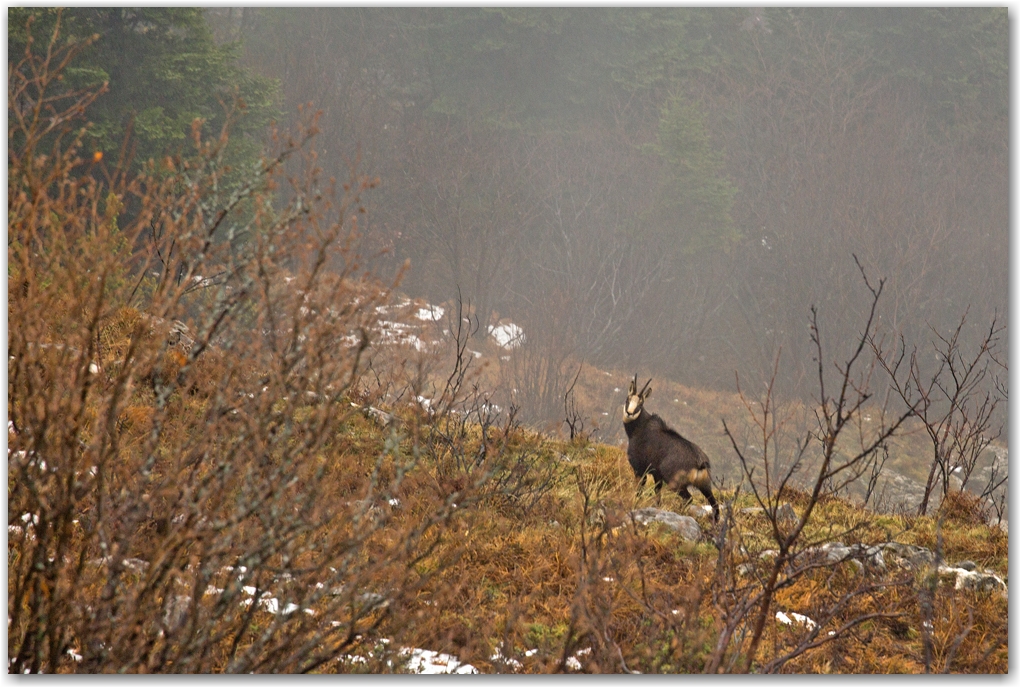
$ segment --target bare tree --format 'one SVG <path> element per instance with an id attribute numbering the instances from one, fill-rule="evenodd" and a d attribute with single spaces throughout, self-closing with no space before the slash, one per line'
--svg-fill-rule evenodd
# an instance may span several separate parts
<path id="1" fill-rule="evenodd" d="M 414 211 L 407 216 L 408 223 L 417 229 L 413 238 L 417 270 L 414 277 L 417 287 L 440 298 L 451 296 L 458 289 L 472 302 L 481 326 L 475 335 L 486 337 L 493 313 L 508 306 L 505 294 L 510 274 L 518 269 L 519 245 L 526 235 L 535 208 L 519 172 L 526 167 L 527 150 L 516 145 L 513 137 L 478 126 L 468 126 L 453 118 L 437 117 L 418 121 L 409 142 L 403 181 L 417 200 Z"/>
<path id="2" fill-rule="evenodd" d="M 854 252 L 869 271 L 889 275 L 879 315 L 882 327 L 914 341 L 923 336 L 929 323 L 944 332 L 954 325 L 956 314 L 973 302 L 972 316 L 983 318 L 1004 310 L 1006 264 L 996 247 L 1003 245 L 1007 225 L 1004 181 L 1007 162 L 1000 145 L 1003 121 L 982 129 L 982 151 L 933 123 L 924 94 L 874 70 L 870 57 L 844 35 L 835 14 L 817 13 L 786 33 L 780 50 L 778 35 L 753 32 L 742 37 L 744 59 L 691 85 L 712 110 L 714 129 L 727 148 L 730 173 L 742 189 L 733 212 L 745 235 L 740 246 L 732 252 L 728 303 L 710 324 L 709 340 L 722 342 L 746 377 L 766 382 L 778 349 L 784 350 L 781 383 L 807 397 L 813 386 L 801 314 L 811 302 L 827 313 L 828 331 L 837 338 L 854 339 L 857 330 L 849 306 L 857 297 L 858 276 L 842 257 Z M 965 120 L 984 116 L 969 109 Z"/>
<path id="3" fill-rule="evenodd" d="M 982 454 L 1001 433 L 1003 427 L 994 425 L 999 400 L 991 383 L 990 375 L 1003 326 L 994 318 L 974 353 L 965 355 L 961 339 L 967 320 L 966 312 L 952 333 L 947 336 L 932 328 L 934 356 L 938 364 L 933 375 L 925 374 L 916 346 L 908 354 L 906 342 L 902 338 L 896 354 L 882 355 L 876 343 L 872 342 L 880 363 L 890 377 L 892 387 L 903 402 L 914 409 L 931 443 L 932 456 L 921 502 L 917 511 L 922 515 L 927 512 L 932 494 L 938 492 L 944 499 L 950 488 L 950 477 L 957 478 L 961 492 L 970 480 Z M 981 490 L 982 496 L 989 496 L 1004 480 L 994 469 L 988 482 Z"/>
<path id="4" fill-rule="evenodd" d="M 805 540 L 806 528 L 820 500 L 867 473 L 876 461 L 882 448 L 912 413 L 912 409 L 883 415 L 878 428 L 847 454 L 837 447 L 840 437 L 851 428 L 871 396 L 869 386 L 876 359 L 869 360 L 869 342 L 884 281 L 873 287 L 862 270 L 863 281 L 873 296 L 862 331 L 847 359 L 828 368 L 816 309 L 812 307 L 811 340 L 817 367 L 817 394 L 814 414 L 816 426 L 797 440 L 793 457 L 782 470 L 775 470 L 773 453 L 788 417 L 775 422 L 773 405 L 774 381 L 767 386 L 759 407 L 744 400 L 761 439 L 762 457 L 753 460 L 745 454 L 725 421 L 724 429 L 739 460 L 746 487 L 750 490 L 767 520 L 775 549 L 751 559 L 752 578 L 749 585 L 727 571 L 735 558 L 722 553 L 743 545 L 725 539 L 736 534 L 731 528 L 732 512 L 728 514 L 717 543 L 720 549 L 719 586 L 713 593 L 715 604 L 726 621 L 704 670 L 711 673 L 721 670 L 749 671 L 754 665 L 767 623 L 772 617 L 775 594 L 804 576 L 846 559 L 850 554 L 832 559 L 818 545 L 849 533 L 830 533 L 821 541 Z M 778 670 L 790 659 L 830 641 L 865 620 L 895 613 L 890 610 L 879 610 L 835 623 L 832 630 L 822 636 L 822 627 L 838 618 L 845 606 L 858 597 L 871 595 L 890 584 L 867 578 L 817 614 L 804 637 L 790 651 L 777 655 L 758 669 L 767 672 Z M 799 515 L 785 501 L 793 494 L 794 479 L 802 472 L 808 472 L 807 493 Z M 835 372 L 835 385 L 829 382 Z"/>

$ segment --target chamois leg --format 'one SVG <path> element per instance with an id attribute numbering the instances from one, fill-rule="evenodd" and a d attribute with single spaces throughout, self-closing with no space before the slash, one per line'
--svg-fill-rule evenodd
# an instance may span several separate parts
<path id="1" fill-rule="evenodd" d="M 686 510 L 692 502 L 693 498 L 690 492 L 689 493 L 688 485 L 683 485 L 677 489 L 677 493 L 683 501 L 682 512 Z"/>
<path id="2" fill-rule="evenodd" d="M 653 478 L 655 482 L 656 506 L 661 506 L 661 491 L 664 483 L 662 479 L 658 478 Z"/>
<path id="3" fill-rule="evenodd" d="M 644 489 L 647 479 L 651 478 L 654 483 L 654 477 L 649 471 L 638 476 L 637 481 L 636 491 L 635 493 L 637 498 L 640 498 Z M 656 483 L 656 493 L 658 493 L 658 486 Z"/>
<path id="4" fill-rule="evenodd" d="M 713 511 L 713 518 L 717 523 L 719 519 L 719 510 L 716 499 L 715 499 L 709 484 L 704 486 L 698 486 L 699 491 L 705 496 Z"/>

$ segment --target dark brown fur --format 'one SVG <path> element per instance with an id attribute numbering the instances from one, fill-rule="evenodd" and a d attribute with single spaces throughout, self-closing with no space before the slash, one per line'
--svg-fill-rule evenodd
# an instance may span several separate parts
<path id="1" fill-rule="evenodd" d="M 651 475 L 655 483 L 656 494 L 660 497 L 663 484 L 669 484 L 684 499 L 690 501 L 692 497 L 687 487 L 694 486 L 705 496 L 712 508 L 714 518 L 718 521 L 719 509 L 711 489 L 710 461 L 702 449 L 666 425 L 662 418 L 645 410 L 643 401 L 651 394 L 650 379 L 639 394 L 636 375 L 631 383 L 627 401 L 624 408 L 624 427 L 628 437 L 628 460 L 639 481 L 643 481 L 645 475 Z"/>

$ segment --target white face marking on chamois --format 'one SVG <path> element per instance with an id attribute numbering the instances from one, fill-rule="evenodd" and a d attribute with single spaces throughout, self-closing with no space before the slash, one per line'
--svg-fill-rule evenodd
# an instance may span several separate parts
<path id="1" fill-rule="evenodd" d="M 626 403 L 624 407 L 624 421 L 631 421 L 637 418 L 640 413 L 643 401 L 642 397 L 635 395 L 629 395 Z"/>
<path id="2" fill-rule="evenodd" d="M 651 393 L 650 380 L 640 392 L 638 392 L 636 378 L 630 382 L 627 401 L 624 406 L 624 422 L 630 422 L 635 420 L 640 414 L 644 402 Z"/>

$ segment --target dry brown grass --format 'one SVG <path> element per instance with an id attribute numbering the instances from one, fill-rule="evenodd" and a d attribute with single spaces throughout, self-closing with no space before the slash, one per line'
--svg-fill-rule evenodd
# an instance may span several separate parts
<path id="1" fill-rule="evenodd" d="M 694 544 L 660 526 L 638 527 L 628 514 L 651 497 L 635 494 L 635 481 L 622 447 L 579 437 L 570 442 L 520 426 L 510 411 L 492 412 L 485 389 L 499 380 L 498 368 L 472 365 L 466 337 L 454 335 L 433 359 L 378 340 L 379 306 L 393 306 L 391 286 L 357 268 L 357 198 L 372 182 L 354 177 L 334 205 L 316 206 L 314 177 L 291 180 L 295 195 L 310 202 L 270 212 L 256 202 L 252 243 L 235 255 L 207 237 L 217 147 L 198 140 L 201 163 L 169 181 L 101 182 L 83 171 L 75 142 L 47 139 L 30 126 L 53 114 L 68 137 L 88 95 L 59 93 L 33 121 L 11 120 L 9 290 L 8 638 L 10 672 L 386 672 L 403 670 L 399 648 L 421 647 L 453 654 L 483 671 L 701 672 L 721 657 L 721 671 L 740 667 L 742 639 L 724 639 L 728 610 L 750 602 L 763 585 L 745 566 L 776 544 L 767 518 L 742 510 L 758 504 L 731 479 L 719 492 L 734 517 L 723 532 L 703 519 L 706 538 Z M 771 608 L 823 620 L 818 632 L 769 621 L 749 666 L 790 672 L 920 672 L 926 666 L 921 635 L 923 575 L 896 571 L 883 578 L 842 563 L 808 571 L 776 589 Z M 975 521 L 975 508 L 963 497 L 947 502 L 944 519 L 876 514 L 833 495 L 817 501 L 803 541 L 901 542 L 941 548 L 945 557 L 1008 573 L 1006 536 Z M 1005 672 L 1008 658 L 1005 597 L 943 587 L 935 591 L 931 668 L 966 672 Z M 707 448 L 726 475 L 720 416 L 742 417 L 734 397 L 660 381 L 654 397 L 677 408 L 662 415 Z M 173 275 L 181 263 L 157 265 L 146 232 L 156 217 L 189 262 L 233 269 L 231 281 L 195 296 L 184 281 L 146 279 L 154 268 Z M 577 393 L 605 436 L 620 424 L 615 404 L 631 375 L 584 367 Z M 10 103 L 26 88 L 53 87 L 51 65 L 35 57 L 11 79 Z M 168 322 L 185 321 L 195 341 L 186 348 L 168 334 Z M 256 201 L 283 180 L 271 174 L 251 186 Z M 794 488 L 786 498 L 799 511 L 811 498 Z M 679 498 L 665 493 L 662 507 L 679 510 Z M 65 153 L 41 158 L 43 143 Z M 428 389 L 430 409 L 413 400 Z"/>

